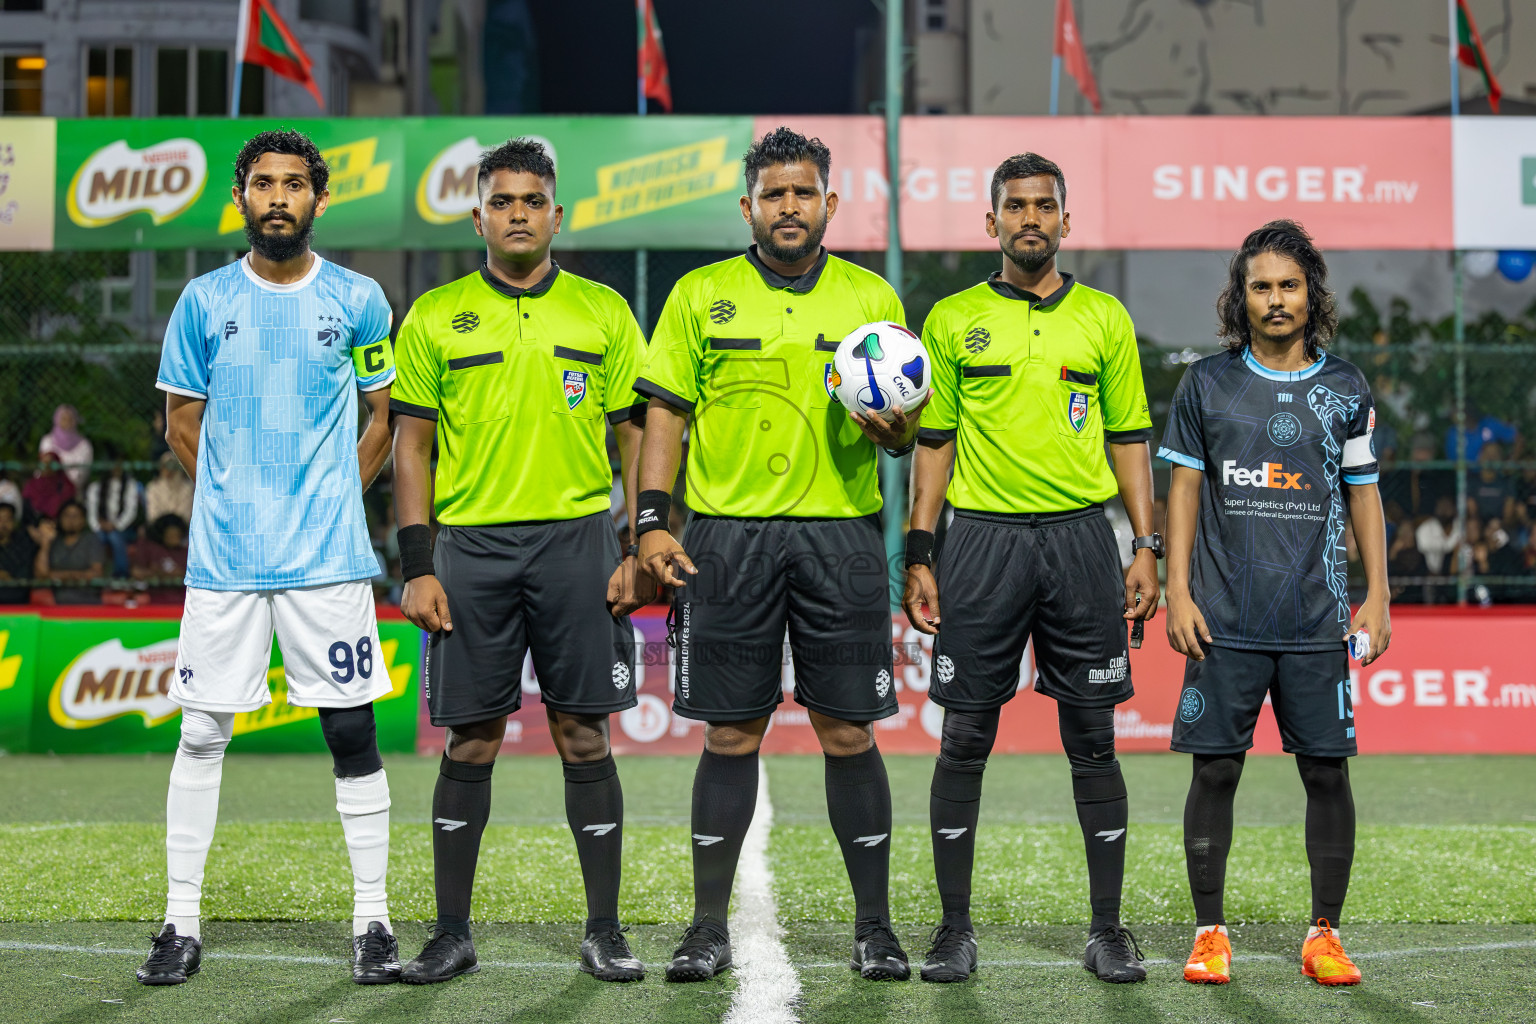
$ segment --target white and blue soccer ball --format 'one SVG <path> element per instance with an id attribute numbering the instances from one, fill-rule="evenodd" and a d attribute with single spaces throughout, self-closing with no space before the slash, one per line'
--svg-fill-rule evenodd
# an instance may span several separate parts
<path id="1" fill-rule="evenodd" d="M 875 322 L 861 326 L 847 335 L 838 345 L 828 377 L 829 389 L 840 403 L 850 410 L 891 420 L 898 410 L 910 411 L 929 395 L 932 363 L 920 338 L 901 325 L 890 322 Z"/>

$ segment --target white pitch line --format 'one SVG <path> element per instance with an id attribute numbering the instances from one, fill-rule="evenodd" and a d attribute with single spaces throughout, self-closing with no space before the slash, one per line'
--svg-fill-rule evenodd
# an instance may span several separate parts
<path id="1" fill-rule="evenodd" d="M 736 878 L 737 909 L 730 921 L 737 987 L 721 1024 L 798 1024 L 795 1005 L 801 994 L 799 980 L 785 949 L 773 890 L 774 876 L 766 856 L 773 815 L 766 768 L 760 759 L 759 782 L 753 819 L 743 842 Z"/>

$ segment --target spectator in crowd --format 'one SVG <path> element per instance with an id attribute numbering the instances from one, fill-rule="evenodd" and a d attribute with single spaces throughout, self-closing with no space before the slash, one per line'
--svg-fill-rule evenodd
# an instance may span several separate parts
<path id="1" fill-rule="evenodd" d="M 1416 546 L 1423 556 L 1431 575 L 1440 575 L 1447 565 L 1446 556 L 1454 553 L 1462 542 L 1462 532 L 1456 522 L 1455 503 L 1451 497 L 1440 497 L 1436 502 L 1434 514 L 1419 525 L 1415 533 Z"/>
<path id="2" fill-rule="evenodd" d="M 53 429 L 39 441 L 39 456 L 51 452 L 57 456 L 77 495 L 83 492 L 94 456 L 92 443 L 78 432 L 78 413 L 72 405 L 62 404 L 56 408 L 53 418 Z"/>
<path id="3" fill-rule="evenodd" d="M 1476 514 L 1485 521 L 1495 519 L 1506 521 L 1513 520 L 1515 513 L 1515 482 L 1514 477 L 1490 465 L 1504 459 L 1503 449 L 1497 441 L 1489 441 L 1481 446 L 1477 459 L 1479 471 L 1469 476 L 1468 485 L 1468 495 L 1475 504 Z"/>
<path id="4" fill-rule="evenodd" d="M 1456 491 L 1455 471 L 1448 469 L 1416 468 L 1407 471 L 1406 492 L 1400 497 L 1396 482 L 1383 493 L 1384 506 L 1388 500 L 1406 501 L 1403 507 L 1415 521 L 1430 516 L 1441 498 L 1454 498 Z M 1422 434 L 1412 441 L 1409 457 L 1415 464 L 1433 460 L 1437 457 L 1432 438 Z"/>
<path id="5" fill-rule="evenodd" d="M 149 537 L 134 544 L 132 550 L 132 577 L 146 589 L 146 596 L 152 604 L 174 604 L 185 603 L 185 586 L 165 581 L 178 580 L 185 576 L 187 559 L 187 522 L 174 514 L 165 514 L 151 522 L 148 529 Z M 158 581 L 156 585 L 149 585 L 151 580 Z"/>
<path id="6" fill-rule="evenodd" d="M 68 587 L 56 585 L 60 583 L 84 584 L 104 577 L 105 546 L 88 527 L 85 507 L 80 502 L 70 499 L 59 509 L 57 524 L 51 520 L 44 520 L 38 525 L 39 546 L 34 565 L 37 578 L 55 581 L 54 600 L 55 604 L 99 604 L 101 600 L 100 588 L 83 586 Z"/>
<path id="7" fill-rule="evenodd" d="M 12 479 L 9 471 L 0 471 L 0 504 L 4 504 L 13 508 L 16 522 L 20 524 L 23 514 L 23 501 L 21 488 Z"/>
<path id="8" fill-rule="evenodd" d="M 1392 543 L 1388 552 L 1388 573 L 1391 584 L 1392 601 L 1396 603 L 1424 603 L 1426 599 L 1426 587 L 1421 583 L 1398 583 L 1399 579 L 1428 576 L 1429 572 L 1424 555 L 1416 546 L 1415 531 L 1411 522 L 1405 519 L 1397 522 Z"/>
<path id="9" fill-rule="evenodd" d="M 176 515 L 185 523 L 189 523 L 192 516 L 194 485 L 181 466 L 173 452 L 166 452 L 160 457 L 158 474 L 145 488 L 145 508 L 147 521 L 154 523 L 166 515 Z"/>
<path id="10" fill-rule="evenodd" d="M 14 507 L 8 503 L 0 503 L 0 605 L 13 604 L 25 604 L 30 602 L 30 587 L 23 585 L 10 585 L 17 581 L 30 580 L 33 576 L 35 563 L 36 547 L 26 531 L 18 528 L 19 518 Z"/>
<path id="11" fill-rule="evenodd" d="M 1510 446 L 1510 459 L 1519 460 L 1523 451 L 1523 439 L 1515 426 L 1488 414 L 1482 414 L 1474 403 L 1468 402 L 1466 408 L 1466 422 L 1473 425 L 1466 431 L 1466 457 L 1469 462 L 1477 462 L 1483 445 L 1492 442 L 1497 442 Z M 1447 431 L 1445 438 L 1445 459 L 1455 460 L 1457 456 L 1457 428 L 1453 424 Z"/>
<path id="12" fill-rule="evenodd" d="M 75 499 L 76 491 L 68 476 L 62 471 L 59 457 L 53 451 L 40 454 L 38 470 L 22 489 L 25 510 L 24 517 L 29 524 L 34 524 L 39 520 L 55 520 L 64 504 Z"/>
<path id="13" fill-rule="evenodd" d="M 1476 554 L 1478 565 L 1476 572 L 1497 577 L 1517 577 L 1526 575 L 1525 553 L 1499 519 L 1488 522 L 1482 538 L 1482 551 Z M 1521 584 L 1490 584 L 1494 600 L 1501 603 L 1508 603 L 1523 599 L 1527 587 Z"/>
<path id="14" fill-rule="evenodd" d="M 142 502 L 142 485 L 127 473 L 121 460 L 114 463 L 107 476 L 94 479 L 87 485 L 85 500 L 88 521 L 112 554 L 112 575 L 122 577 L 129 574 L 129 546 L 135 539 L 134 527 L 138 520 Z"/>

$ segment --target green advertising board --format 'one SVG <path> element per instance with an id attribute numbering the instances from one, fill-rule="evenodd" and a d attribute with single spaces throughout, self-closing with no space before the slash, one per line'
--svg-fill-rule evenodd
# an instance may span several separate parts
<path id="1" fill-rule="evenodd" d="M 54 248 L 60 250 L 244 248 L 243 221 L 231 199 L 234 160 L 245 140 L 262 129 L 290 126 L 311 136 L 330 166 L 330 204 L 315 226 L 317 246 L 334 249 L 475 249 L 483 246 L 471 224 L 479 152 L 515 135 L 543 140 L 555 158 L 564 220 L 557 248 L 630 249 L 686 240 L 692 248 L 734 248 L 744 243 L 747 234 L 732 198 L 742 189 L 740 157 L 752 140 L 753 120 L 748 117 L 674 117 L 656 118 L 527 116 L 506 118 L 266 119 L 58 120 Z"/>
<path id="2" fill-rule="evenodd" d="M 6 638 L 5 653 L 0 655 L 0 685 L 0 750 L 60 754 L 168 752 L 177 748 L 181 710 L 166 696 L 175 667 L 179 622 L 173 619 L 74 619 L 20 615 L 0 617 L 0 634 Z M 375 703 L 379 745 L 384 751 L 407 752 L 415 749 L 421 633 L 407 622 L 379 622 L 382 661 L 393 684 L 392 692 Z M 289 706 L 279 650 L 275 644 L 267 681 L 274 700 L 265 708 L 235 716 L 234 731 L 238 748 L 246 752 L 324 752 L 316 709 Z"/>

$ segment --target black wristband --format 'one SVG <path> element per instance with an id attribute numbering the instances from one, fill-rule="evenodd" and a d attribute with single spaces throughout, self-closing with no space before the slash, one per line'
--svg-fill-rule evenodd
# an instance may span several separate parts
<path id="1" fill-rule="evenodd" d="M 671 497 L 668 492 L 660 490 L 646 490 L 640 492 L 637 502 L 637 521 L 632 532 L 636 539 L 653 530 L 669 530 Z"/>
<path id="2" fill-rule="evenodd" d="M 397 535 L 402 577 L 406 582 L 421 576 L 435 574 L 432 556 L 431 528 L 424 524 L 416 524 L 399 528 Z"/>
<path id="3" fill-rule="evenodd" d="M 904 567 L 910 567 L 914 565 L 932 566 L 932 554 L 936 536 L 930 531 L 911 529 L 907 534 Z"/>
<path id="4" fill-rule="evenodd" d="M 893 458 L 901 458 L 911 453 L 916 447 L 916 439 L 899 448 L 894 449 L 890 448 L 883 449 L 886 454 Z"/>

